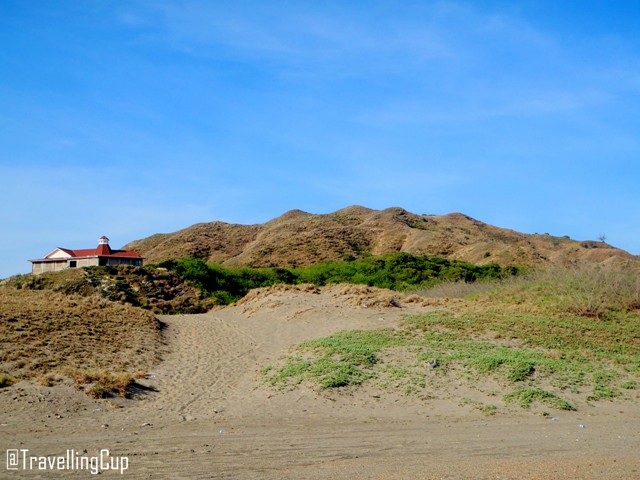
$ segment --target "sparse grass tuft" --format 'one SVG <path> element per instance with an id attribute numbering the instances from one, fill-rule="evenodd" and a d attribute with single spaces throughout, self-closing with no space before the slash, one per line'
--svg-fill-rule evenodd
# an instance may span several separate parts
<path id="1" fill-rule="evenodd" d="M 486 404 L 467 398 L 463 398 L 460 403 L 461 406 L 468 405 L 488 416 L 495 415 L 498 411 L 498 407 L 493 404 Z"/>
<path id="2" fill-rule="evenodd" d="M 126 372 L 118 372 L 89 370 L 70 368 L 62 369 L 62 373 L 74 380 L 76 387 L 83 390 L 95 398 L 105 398 L 112 395 L 116 395 L 125 398 L 129 398 L 129 388 L 134 384 L 135 379 L 133 374 Z"/>
<path id="3" fill-rule="evenodd" d="M 636 389 L 637 387 L 637 382 L 633 380 L 629 380 L 621 383 L 621 388 L 630 390 L 632 389 Z"/>
<path id="4" fill-rule="evenodd" d="M 532 388 L 523 388 L 515 391 L 504 396 L 504 400 L 507 402 L 517 402 L 523 408 L 529 408 L 534 401 L 540 402 L 552 408 L 567 410 L 576 410 L 573 406 L 553 393 L 544 390 Z"/>
<path id="5" fill-rule="evenodd" d="M 12 385 L 16 383 L 17 380 L 12 376 L 5 372 L 3 372 L 0 376 L 0 388 L 4 388 Z"/>
<path id="6" fill-rule="evenodd" d="M 473 282 L 459 281 L 449 281 L 438 283 L 429 288 L 423 289 L 411 289 L 410 292 L 425 298 L 472 298 L 480 294 L 493 291 L 501 285 L 516 277 L 509 277 L 506 279 L 491 279 L 487 281 L 477 281 Z"/>

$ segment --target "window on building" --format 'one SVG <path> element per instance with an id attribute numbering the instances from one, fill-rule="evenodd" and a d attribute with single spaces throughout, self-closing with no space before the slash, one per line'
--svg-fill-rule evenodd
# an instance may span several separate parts
<path id="1" fill-rule="evenodd" d="M 76 268 L 77 266 L 77 261 L 69 261 L 69 267 L 72 268 Z"/>

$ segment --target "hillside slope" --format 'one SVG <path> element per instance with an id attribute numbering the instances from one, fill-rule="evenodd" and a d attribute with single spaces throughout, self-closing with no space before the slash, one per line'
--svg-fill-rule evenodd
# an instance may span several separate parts
<path id="1" fill-rule="evenodd" d="M 491 263 L 535 266 L 556 265 L 567 265 L 578 262 L 640 265 L 640 258 L 602 242 L 575 240 L 543 234 L 526 234 L 484 223 L 460 213 L 441 215 L 417 215 L 400 208 L 374 210 L 359 206 L 352 206 L 327 214 L 311 214 L 296 209 L 263 224 L 253 225 L 237 225 L 220 222 L 200 223 L 171 234 L 159 234 L 129 243 L 123 248 L 136 250 L 150 263 L 190 256 L 228 265 L 273 266 L 308 265 L 322 261 L 360 258 L 367 254 L 377 255 L 402 251 L 417 255 L 434 255 L 481 264 Z"/>

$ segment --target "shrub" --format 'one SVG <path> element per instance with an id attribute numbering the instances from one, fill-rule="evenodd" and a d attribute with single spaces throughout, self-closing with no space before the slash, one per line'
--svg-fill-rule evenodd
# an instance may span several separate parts
<path id="1" fill-rule="evenodd" d="M 127 372 L 116 373 L 102 370 L 87 370 L 71 368 L 65 368 L 61 372 L 73 379 L 76 385 L 80 389 L 84 389 L 87 394 L 96 398 L 105 398 L 111 395 L 116 395 L 127 399 L 129 395 L 129 389 L 135 382 L 134 375 Z"/>
<path id="2" fill-rule="evenodd" d="M 0 388 L 4 388 L 12 385 L 16 383 L 17 381 L 14 377 L 6 373 L 2 373 L 1 375 L 0 373 Z"/>
<path id="3" fill-rule="evenodd" d="M 174 271 L 184 280 L 191 283 L 208 296 L 214 297 L 219 304 L 229 304 L 244 296 L 251 289 L 273 285 L 278 283 L 295 284 L 309 283 L 321 286 L 338 283 L 351 283 L 398 290 L 431 286 L 444 281 L 455 282 L 474 282 L 484 279 L 496 279 L 519 274 L 523 270 L 519 267 L 501 267 L 496 264 L 479 266 L 464 262 L 436 257 L 416 256 L 406 253 L 397 253 L 380 256 L 370 256 L 356 261 L 329 261 L 309 266 L 289 269 L 283 268 L 230 268 L 215 264 L 209 264 L 200 259 L 190 258 L 161 262 L 159 266 Z"/>

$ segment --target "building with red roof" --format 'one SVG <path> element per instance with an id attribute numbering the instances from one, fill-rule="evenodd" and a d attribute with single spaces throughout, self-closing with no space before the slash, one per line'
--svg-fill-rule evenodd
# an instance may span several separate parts
<path id="1" fill-rule="evenodd" d="M 141 266 L 143 263 L 143 258 L 136 251 L 112 250 L 109 245 L 109 240 L 106 236 L 102 236 L 96 249 L 78 249 L 74 250 L 58 247 L 51 252 L 42 259 L 30 260 L 32 264 L 32 273 L 35 274 L 62 270 L 68 268 L 77 268 L 89 266 L 126 265 Z"/>

